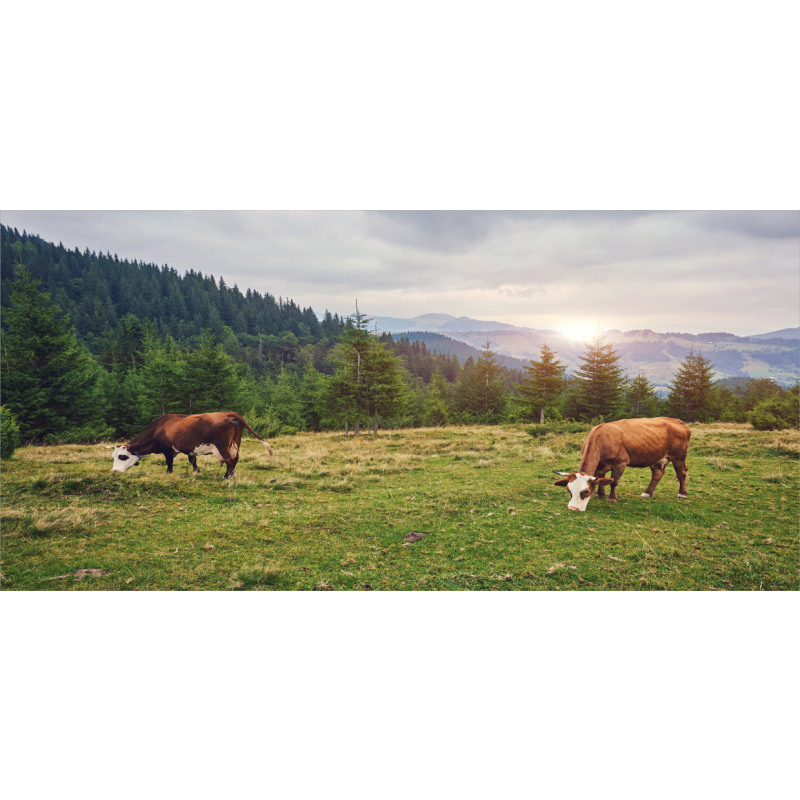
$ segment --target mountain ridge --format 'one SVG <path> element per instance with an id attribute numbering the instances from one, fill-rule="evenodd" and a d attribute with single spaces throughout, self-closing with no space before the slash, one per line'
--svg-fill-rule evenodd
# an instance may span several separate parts
<path id="1" fill-rule="evenodd" d="M 751 337 L 740 337 L 726 332 L 711 332 L 696 334 L 639 330 L 628 331 L 608 330 L 601 334 L 614 346 L 619 358 L 619 364 L 631 377 L 642 374 L 659 390 L 667 391 L 680 364 L 690 352 L 701 353 L 713 366 L 715 380 L 741 378 L 769 378 L 781 385 L 788 386 L 800 381 L 800 328 L 783 330 Z M 435 331 L 415 329 L 387 330 L 386 321 L 409 322 L 401 318 L 375 317 L 379 330 L 414 341 L 425 341 L 427 348 L 448 355 L 459 355 L 453 341 L 467 344 L 480 352 L 488 338 L 492 352 L 527 366 L 529 360 L 539 360 L 542 345 L 546 344 L 567 367 L 568 372 L 575 372 L 586 349 L 587 342 L 570 339 L 556 331 L 522 328 L 506 324 L 501 328 L 494 328 L 491 321 L 473 321 L 484 324 L 472 330 L 463 330 L 460 326 L 468 326 L 466 317 L 456 318 L 449 315 L 423 315 L 413 319 L 423 326 L 434 319 L 444 326 Z M 798 339 L 789 335 L 796 331 Z"/>

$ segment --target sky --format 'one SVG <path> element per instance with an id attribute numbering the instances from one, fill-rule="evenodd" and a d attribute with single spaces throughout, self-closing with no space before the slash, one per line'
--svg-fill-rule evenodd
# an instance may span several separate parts
<path id="1" fill-rule="evenodd" d="M 38 211 L 0 212 L 3 223 L 65 245 L 173 267 L 181 273 L 191 269 L 223 279 L 228 284 L 294 300 L 299 306 L 346 315 L 358 308 L 370 316 L 414 317 L 425 313 L 443 313 L 540 329 L 554 329 L 583 339 L 596 329 L 643 329 L 692 333 L 723 331 L 741 335 L 758 334 L 800 325 L 800 212 L 790 211 L 611 212 L 607 211 Z"/>

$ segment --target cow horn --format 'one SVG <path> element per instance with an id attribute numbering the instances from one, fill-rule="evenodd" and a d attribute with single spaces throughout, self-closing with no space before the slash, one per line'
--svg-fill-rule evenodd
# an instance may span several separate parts
<path id="1" fill-rule="evenodd" d="M 554 470 L 553 473 L 562 476 L 567 476 L 571 474 L 572 473 L 567 472 L 563 472 Z"/>

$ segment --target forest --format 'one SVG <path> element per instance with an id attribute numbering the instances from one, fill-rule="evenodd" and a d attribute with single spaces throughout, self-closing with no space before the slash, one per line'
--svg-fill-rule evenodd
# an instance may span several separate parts
<path id="1" fill-rule="evenodd" d="M 142 429 L 150 420 L 165 413 L 196 413 L 223 409 L 240 411 L 263 436 L 308 431 L 419 427 L 481 423 L 561 424 L 667 414 L 691 421 L 748 421 L 762 429 L 798 426 L 798 386 L 784 389 L 767 379 L 714 382 L 712 364 L 698 352 L 689 352 L 674 375 L 668 397 L 659 396 L 644 375 L 629 375 L 618 365 L 619 353 L 600 336 L 588 343 L 578 368 L 569 373 L 548 345 L 521 370 L 503 364 L 488 340 L 480 351 L 443 355 L 421 341 L 374 331 L 371 317 L 357 309 L 347 316 L 300 307 L 293 300 L 227 286 L 224 280 L 190 270 L 182 276 L 173 268 L 47 243 L 41 237 L 4 226 L 0 227 L 0 265 L 2 269 L 2 455 L 7 458 L 19 443 L 121 441 Z"/>

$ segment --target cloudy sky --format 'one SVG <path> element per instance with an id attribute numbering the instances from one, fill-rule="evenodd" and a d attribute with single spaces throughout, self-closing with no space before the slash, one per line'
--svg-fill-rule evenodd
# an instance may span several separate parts
<path id="1" fill-rule="evenodd" d="M 745 336 L 800 325 L 800 213 L 788 211 L 663 212 L 327 211 L 190 211 L 4 211 L 2 222 L 68 247 L 93 250 L 223 277 L 228 284 L 289 298 L 318 312 L 352 313 L 356 304 L 369 315 L 409 317 L 435 312 L 571 332 L 608 328 L 690 332 L 727 331 Z"/>

